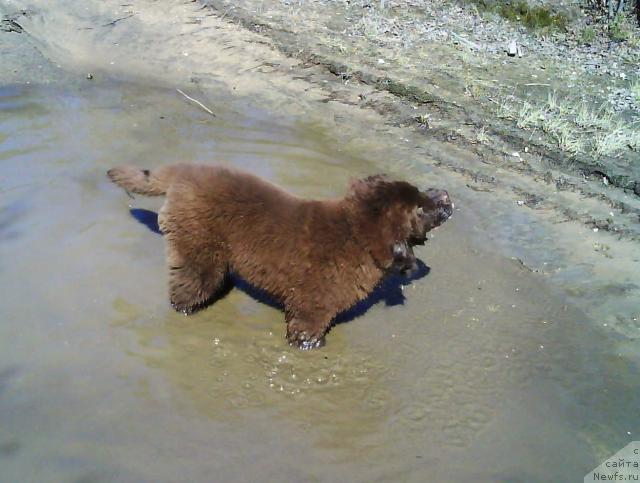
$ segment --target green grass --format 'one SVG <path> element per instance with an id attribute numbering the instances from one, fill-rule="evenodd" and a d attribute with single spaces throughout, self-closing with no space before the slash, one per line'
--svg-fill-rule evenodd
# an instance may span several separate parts
<path id="1" fill-rule="evenodd" d="M 580 33 L 580 39 L 581 43 L 586 44 L 590 44 L 595 40 L 596 36 L 596 30 L 591 26 L 586 26 Z"/>
<path id="2" fill-rule="evenodd" d="M 555 12 L 550 8 L 539 6 L 532 6 L 523 0 L 511 1 L 489 0 L 468 0 L 476 5 L 479 11 L 483 11 L 495 13 L 508 20 L 517 23 L 521 23 L 533 30 L 539 30 L 543 29 L 554 30 L 565 30 L 568 22 L 566 16 L 561 13 Z"/>
<path id="3" fill-rule="evenodd" d="M 626 15 L 622 14 L 618 14 L 609 24 L 609 38 L 615 42 L 623 42 L 630 39 L 633 33 L 630 25 L 629 24 L 629 20 Z"/>

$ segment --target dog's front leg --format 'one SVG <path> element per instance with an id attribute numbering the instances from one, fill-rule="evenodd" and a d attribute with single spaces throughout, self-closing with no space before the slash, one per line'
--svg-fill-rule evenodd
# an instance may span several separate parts
<path id="1" fill-rule="evenodd" d="M 316 348 L 324 346 L 325 342 L 325 335 L 330 326 L 331 318 L 316 315 L 314 316 L 302 316 L 299 314 L 292 316 L 287 315 L 287 337 L 289 344 L 304 350 Z"/>

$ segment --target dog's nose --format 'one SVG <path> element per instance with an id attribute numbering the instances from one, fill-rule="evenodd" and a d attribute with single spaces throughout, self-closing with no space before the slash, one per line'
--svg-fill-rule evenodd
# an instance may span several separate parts
<path id="1" fill-rule="evenodd" d="M 439 192 L 434 199 L 437 205 L 447 205 L 451 204 L 451 201 L 448 192 L 445 190 L 440 190 Z"/>
<path id="2" fill-rule="evenodd" d="M 440 217 L 443 221 L 447 219 L 452 215 L 454 206 L 448 193 L 446 190 L 439 190 L 437 194 L 432 198 L 439 210 Z"/>
<path id="3" fill-rule="evenodd" d="M 449 193 L 445 190 L 437 189 L 430 188 L 432 189 L 427 189 L 424 193 L 437 205 L 450 203 Z"/>
<path id="4" fill-rule="evenodd" d="M 447 190 L 431 188 L 424 191 L 423 193 L 429 200 L 425 202 L 427 206 L 431 206 L 431 209 L 435 208 L 436 216 L 438 220 L 438 224 L 440 224 L 451 216 L 453 212 L 453 204 Z"/>

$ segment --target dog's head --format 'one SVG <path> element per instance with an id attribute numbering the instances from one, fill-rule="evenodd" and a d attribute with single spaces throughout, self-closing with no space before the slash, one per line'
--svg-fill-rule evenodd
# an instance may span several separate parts
<path id="1" fill-rule="evenodd" d="M 377 175 L 351 182 L 347 198 L 354 201 L 366 218 L 365 228 L 376 238 L 369 241 L 369 249 L 379 265 L 386 269 L 409 273 L 417 269 L 417 262 L 412 246 L 423 245 L 427 239 L 426 234 L 443 223 L 452 215 L 453 205 L 446 190 L 430 189 L 422 191 L 410 183 L 402 181 L 393 181 L 382 175 Z"/>
<path id="2" fill-rule="evenodd" d="M 411 246 L 419 245 L 423 245 L 427 238 L 426 234 L 433 229 L 439 226 L 452 216 L 454 206 L 447 191 L 443 190 L 430 188 L 424 191 L 420 192 L 420 201 L 415 211 L 411 216 L 412 230 L 408 241 Z"/>

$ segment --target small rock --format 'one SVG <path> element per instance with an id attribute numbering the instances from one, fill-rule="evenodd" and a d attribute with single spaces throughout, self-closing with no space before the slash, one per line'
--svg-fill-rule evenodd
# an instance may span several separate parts
<path id="1" fill-rule="evenodd" d="M 518 47 L 515 40 L 512 40 L 509 44 L 507 50 L 507 54 L 512 57 L 516 56 L 518 52 Z"/>

